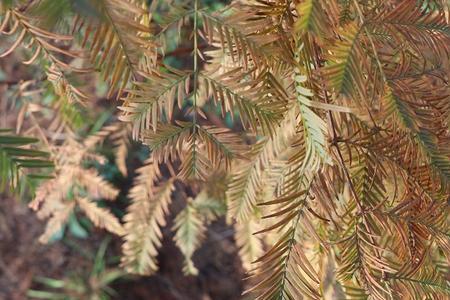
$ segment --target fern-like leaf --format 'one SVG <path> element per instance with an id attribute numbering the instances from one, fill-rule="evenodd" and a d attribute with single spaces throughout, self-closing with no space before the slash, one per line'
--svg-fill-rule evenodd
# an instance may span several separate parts
<path id="1" fill-rule="evenodd" d="M 252 270 L 254 267 L 253 263 L 263 254 L 263 244 L 261 238 L 253 234 L 261 229 L 256 216 L 255 218 L 250 219 L 245 222 L 237 222 L 234 224 L 235 234 L 236 243 L 239 248 L 239 255 L 243 264 L 244 268 L 248 271 Z"/>
<path id="2" fill-rule="evenodd" d="M 239 112 L 242 124 L 256 131 L 260 128 L 263 133 L 268 134 L 273 133 L 277 125 L 279 125 L 288 106 L 283 94 L 279 90 L 279 84 L 275 83 L 276 79 L 262 76 L 257 78 L 254 82 L 244 83 L 241 78 L 246 75 L 241 73 L 241 69 L 235 69 L 222 74 L 208 74 L 204 73 L 200 76 L 203 81 L 205 86 L 206 94 L 212 96 L 216 103 L 221 103 L 222 113 L 229 112 L 234 113 L 235 108 Z"/>
<path id="3" fill-rule="evenodd" d="M 181 155 L 183 148 L 188 142 L 190 138 L 192 129 L 195 126 L 189 122 L 178 122 L 178 125 L 161 124 L 156 132 L 150 131 L 144 132 L 143 137 L 144 144 L 147 144 L 153 152 L 153 156 L 156 162 L 166 162 L 170 159 L 175 159 Z"/>
<path id="4" fill-rule="evenodd" d="M 91 60 L 101 72 L 105 80 L 108 80 L 110 86 L 108 96 L 109 98 L 115 91 L 119 97 L 129 83 L 137 78 L 136 77 L 141 72 L 146 70 L 140 67 L 144 57 L 154 61 L 155 57 L 154 45 L 149 39 L 150 33 L 150 29 L 142 23 L 145 15 L 145 10 L 133 1 L 125 0 L 103 0 L 92 2 L 91 8 L 98 18 L 92 18 L 80 15 L 73 29 L 80 33 L 82 37 L 82 47 L 89 49 Z"/>
<path id="5" fill-rule="evenodd" d="M 128 92 L 127 96 L 123 100 L 126 102 L 119 108 L 125 113 L 119 118 L 123 121 L 132 123 L 133 127 L 133 138 L 138 140 L 141 131 L 151 129 L 156 130 L 158 121 L 165 115 L 171 121 L 176 100 L 180 110 L 184 104 L 185 99 L 189 93 L 189 89 L 191 73 L 177 70 L 169 68 L 167 72 L 157 75 L 147 75 L 148 82 L 142 83 L 136 83 Z"/>
<path id="6" fill-rule="evenodd" d="M 104 228 L 112 233 L 119 235 L 119 236 L 124 234 L 124 230 L 122 226 L 116 217 L 110 212 L 106 209 L 101 207 L 85 198 L 78 198 L 77 203 L 81 210 L 83 210 L 86 215 L 92 222 L 95 226 L 100 228 Z"/>
<path id="7" fill-rule="evenodd" d="M 176 244 L 183 254 L 185 259 L 184 261 L 183 272 L 189 275 L 197 275 L 199 270 L 193 265 L 192 257 L 195 251 L 199 246 L 201 241 L 204 237 L 205 227 L 202 219 L 198 213 L 193 203 L 188 203 L 184 209 L 177 215 L 174 222 L 175 222 L 173 229 L 175 232 L 174 239 Z"/>
<path id="8" fill-rule="evenodd" d="M 156 184 L 161 175 L 158 165 L 153 159 L 149 159 L 138 171 L 139 174 L 132 189 L 130 191 L 130 196 L 132 203 L 129 207 L 124 218 L 125 224 L 125 242 L 122 247 L 123 255 L 121 263 L 124 268 L 129 272 L 146 275 L 154 273 L 158 268 L 156 258 L 158 249 L 161 245 L 162 234 L 161 229 L 166 223 L 165 219 L 171 199 L 171 195 L 174 188 L 174 179 L 171 179 L 159 185 Z"/>

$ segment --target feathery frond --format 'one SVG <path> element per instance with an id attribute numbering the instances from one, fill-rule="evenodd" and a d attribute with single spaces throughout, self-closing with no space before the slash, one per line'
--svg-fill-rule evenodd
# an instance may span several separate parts
<path id="1" fill-rule="evenodd" d="M 123 254 L 122 261 L 122 266 L 129 272 L 146 275 L 154 273 L 158 269 L 156 258 L 158 249 L 161 245 L 161 240 L 162 236 L 161 229 L 166 223 L 165 219 L 168 212 L 168 207 L 171 201 L 171 195 L 174 188 L 174 178 L 157 185 L 161 175 L 157 161 L 156 163 L 151 157 L 138 171 L 138 176 L 133 187 L 130 191 L 129 197 L 133 200 L 124 218 L 125 224 L 125 242 L 122 247 Z"/>
<path id="2" fill-rule="evenodd" d="M 208 73 L 203 73 L 199 76 L 203 81 L 205 86 L 206 94 L 212 96 L 216 103 L 220 103 L 223 115 L 227 112 L 234 114 L 235 109 L 239 112 L 239 116 L 243 126 L 257 131 L 259 128 L 265 134 L 271 134 L 279 124 L 283 116 L 287 109 L 287 102 L 283 93 L 279 88 L 279 85 L 274 78 L 261 75 L 253 81 L 248 82 L 241 80 L 247 76 L 239 69 L 235 69 L 222 74 Z"/>
<path id="3" fill-rule="evenodd" d="M 156 132 L 150 131 L 144 132 L 143 137 L 143 141 L 153 152 L 153 156 L 156 162 L 166 162 L 170 159 L 175 159 L 181 155 L 183 148 L 189 141 L 194 124 L 187 122 L 178 122 L 178 125 L 160 124 Z"/>
<path id="4" fill-rule="evenodd" d="M 91 135 L 84 140 L 84 144 L 89 148 L 91 148 L 103 142 L 107 139 L 111 141 L 113 145 L 115 154 L 115 161 L 122 175 L 126 176 L 127 174 L 126 158 L 127 158 L 130 136 L 130 132 L 129 128 L 127 124 L 121 123 L 113 123 L 113 124 L 105 126 L 98 132 L 94 135 Z"/>
<path id="5" fill-rule="evenodd" d="M 107 80 L 109 84 L 109 90 L 108 97 L 111 97 L 115 91 L 119 97 L 129 83 L 137 79 L 137 77 L 141 72 L 145 73 L 145 69 L 140 66 L 146 58 L 152 66 L 156 58 L 155 46 L 150 39 L 151 33 L 150 28 L 141 23 L 145 20 L 146 10 L 132 1 L 126 0 L 101 0 L 90 3 L 91 9 L 96 18 L 89 16 L 79 16 L 73 30 L 79 32 L 82 38 L 81 46 L 88 49 L 92 63 L 100 70 L 105 81 Z"/>
<path id="6" fill-rule="evenodd" d="M 133 127 L 133 139 L 139 139 L 141 131 L 151 129 L 156 130 L 158 122 L 164 117 L 171 121 L 175 105 L 175 100 L 181 110 L 185 99 L 189 93 L 191 73 L 177 70 L 169 68 L 167 72 L 157 75 L 147 75 L 148 82 L 142 83 L 136 83 L 128 92 L 127 97 L 123 99 L 126 102 L 119 108 L 125 113 L 119 118 L 123 121 L 132 123 Z"/>
<path id="7" fill-rule="evenodd" d="M 173 229 L 175 232 L 174 240 L 177 245 L 183 254 L 185 259 L 184 261 L 183 272 L 189 275 L 197 275 L 198 271 L 194 265 L 192 259 L 195 250 L 199 247 L 200 243 L 204 236 L 205 228 L 202 220 L 192 203 L 188 203 L 184 209 L 177 215 L 174 222 L 175 222 Z"/>
<path id="8" fill-rule="evenodd" d="M 29 206 L 36 211 L 40 218 L 50 218 L 46 231 L 43 235 L 41 241 L 48 242 L 51 233 L 54 233 L 61 229 L 76 206 L 80 207 L 86 214 L 91 221 L 97 226 L 108 230 L 119 235 L 123 234 L 123 230 L 121 225 L 117 218 L 105 208 L 98 207 L 94 200 L 102 199 L 109 200 L 114 200 L 118 194 L 118 190 L 102 178 L 95 169 L 85 169 L 80 166 L 80 162 L 86 157 L 96 158 L 100 160 L 101 158 L 94 155 L 90 155 L 84 146 L 75 141 L 68 141 L 66 144 L 54 149 L 56 169 L 54 178 L 47 181 L 37 189 L 35 197 Z"/>
<path id="9" fill-rule="evenodd" d="M 96 227 L 103 228 L 115 234 L 119 235 L 123 235 L 124 231 L 122 226 L 114 215 L 106 209 L 100 207 L 85 198 L 77 198 L 77 203 L 80 208 L 93 223 Z"/>
<path id="10" fill-rule="evenodd" d="M 248 7 L 240 6 L 239 9 L 235 9 L 230 16 L 215 14 L 209 14 L 205 12 L 200 12 L 204 23 L 204 33 L 210 44 L 216 44 L 220 45 L 221 50 L 231 57 L 233 61 L 241 63 L 247 68 L 257 65 L 260 66 L 270 63 L 270 57 L 281 53 L 270 51 L 273 47 L 273 43 L 280 38 L 276 35 L 266 31 L 267 26 L 271 26 L 269 18 L 257 18 L 254 13 L 250 11 Z"/>
<path id="11" fill-rule="evenodd" d="M 0 54 L 0 57 L 4 57 L 10 54 L 18 47 L 23 44 L 29 43 L 33 51 L 34 51 L 30 59 L 24 62 L 24 64 L 32 64 L 42 55 L 51 63 L 61 69 L 66 70 L 82 72 L 91 71 L 88 69 L 78 68 L 70 65 L 64 62 L 64 58 L 80 58 L 80 53 L 66 50 L 62 47 L 55 45 L 57 41 L 71 41 L 73 36 L 62 35 L 49 32 L 33 25 L 33 19 L 23 14 L 16 9 L 8 9 L 0 27 L 0 33 L 8 36 L 12 35 L 16 36 L 14 43 L 5 51 Z"/>
<path id="12" fill-rule="evenodd" d="M 258 225 L 257 220 L 258 219 L 254 218 L 242 223 L 238 222 L 234 223 L 235 235 L 236 243 L 239 248 L 239 255 L 243 264 L 244 268 L 248 271 L 252 270 L 254 267 L 253 263 L 263 254 L 263 244 L 260 237 L 253 234 L 261 229 Z"/>

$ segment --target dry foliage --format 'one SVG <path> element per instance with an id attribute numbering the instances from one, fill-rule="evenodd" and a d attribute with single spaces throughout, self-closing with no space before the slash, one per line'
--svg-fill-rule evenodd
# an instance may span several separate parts
<path id="1" fill-rule="evenodd" d="M 448 84 L 450 44 L 449 2 L 437 0 L 345 0 L 236 0 L 223 9 L 213 12 L 200 1 L 154 1 L 149 7 L 144 0 L 61 1 L 58 5 L 69 11 L 63 19 L 53 12 L 52 0 L 10 1 L 1 3 L 0 31 L 11 43 L 2 43 L 0 56 L 4 57 L 25 47 L 24 63 L 43 67 L 57 100 L 47 107 L 53 125 L 43 130 L 39 124 L 44 104 L 26 103 L 18 114 L 18 133 L 26 116 L 32 120 L 29 131 L 41 137 L 55 164 L 54 178 L 44 182 L 37 190 L 32 206 L 43 217 L 50 219 L 41 240 L 46 241 L 64 225 L 74 210 L 79 209 L 96 225 L 124 237 L 122 264 L 129 272 L 149 275 L 158 269 L 157 257 L 173 191 L 178 187 L 193 187 L 195 197 L 186 197 L 186 206 L 174 219 L 174 240 L 185 257 L 184 273 L 198 274 L 192 257 L 207 232 L 207 224 L 222 216 L 233 225 L 241 259 L 254 285 L 246 291 L 255 299 L 448 299 L 450 295 L 449 267 L 450 239 L 449 213 L 450 185 L 450 92 Z M 115 144 L 118 169 L 126 176 L 129 136 L 147 145 L 152 153 L 138 172 L 128 196 L 131 201 L 122 224 L 110 211 L 95 204 L 96 198 L 114 200 L 118 190 L 102 179 L 95 170 L 83 167 L 83 160 L 100 159 L 93 149 L 107 137 Z M 89 106 L 91 97 L 86 89 L 71 82 L 71 78 L 95 71 L 108 85 L 108 97 L 116 97 L 122 123 L 115 122 L 83 140 L 73 131 L 74 105 Z M 191 60 L 184 69 L 175 68 L 167 58 L 177 55 L 178 47 L 174 49 L 171 32 L 179 33 L 179 41 L 190 45 Z M 45 137 L 57 133 L 64 137 L 49 140 Z M 88 6 L 86 11 L 72 4 L 76 2 Z M 0 154 L 4 152 L 0 134 Z"/>

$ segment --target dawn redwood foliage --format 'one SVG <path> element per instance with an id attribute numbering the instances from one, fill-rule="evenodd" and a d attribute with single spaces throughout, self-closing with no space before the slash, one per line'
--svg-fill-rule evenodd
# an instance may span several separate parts
<path id="1" fill-rule="evenodd" d="M 30 206 L 48 224 L 40 240 L 45 243 L 63 228 L 73 214 L 81 212 L 95 225 L 123 238 L 121 266 L 130 273 L 150 275 L 158 270 L 157 256 L 168 218 L 173 218 L 174 241 L 185 257 L 184 274 L 196 275 L 198 271 L 192 258 L 206 236 L 209 223 L 223 217 L 233 229 L 241 260 L 249 275 L 247 297 L 259 299 L 449 299 L 450 228 L 449 223 L 450 176 L 450 98 L 449 81 L 450 29 L 448 0 L 234 0 L 226 6 L 211 1 L 81 0 L 3 0 L 0 9 L 0 56 L 3 61 L 13 57 L 29 66 L 29 75 L 16 81 L 1 81 L 6 99 L 12 98 L 8 113 L 16 114 L 16 132 L 0 129 L 0 161 L 2 180 L 14 189 L 27 184 L 36 186 Z M 103 178 L 95 165 L 106 161 L 97 148 L 108 142 L 113 149 L 117 169 L 125 176 L 133 176 L 128 207 L 122 216 L 112 213 L 105 200 L 116 200 L 120 188 Z M 150 153 L 136 172 L 128 172 L 127 158 L 133 155 L 132 139 L 146 145 Z M 169 212 L 175 191 L 186 188 L 184 208 L 174 217 Z M 99 97 L 117 109 L 102 123 L 91 121 L 105 116 Z M 106 87 L 101 94 L 97 86 Z"/>

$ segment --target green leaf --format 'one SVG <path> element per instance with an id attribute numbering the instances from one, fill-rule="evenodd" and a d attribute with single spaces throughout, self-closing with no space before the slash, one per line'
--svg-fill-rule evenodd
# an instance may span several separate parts
<path id="1" fill-rule="evenodd" d="M 4 135 L 0 135 L 0 145 L 29 145 L 27 144 L 37 143 L 39 140 L 35 138 L 29 137 L 16 136 Z"/>
<path id="2" fill-rule="evenodd" d="M 30 169 L 49 169 L 54 167 L 53 161 L 46 159 L 39 159 L 49 157 L 49 153 L 42 151 L 28 148 L 28 146 L 35 144 L 40 141 L 38 139 L 31 137 L 26 137 L 14 135 L 1 135 L 4 133 L 8 133 L 10 129 L 0 129 L 0 164 L 1 168 L 0 175 L 0 190 L 5 187 L 6 182 L 9 182 L 11 188 L 19 190 L 23 182 L 28 183 L 29 188 L 34 189 L 34 184 L 30 181 L 48 179 L 50 176 L 44 173 L 29 173 Z M 19 177 L 24 176 L 25 180 L 19 182 Z"/>

